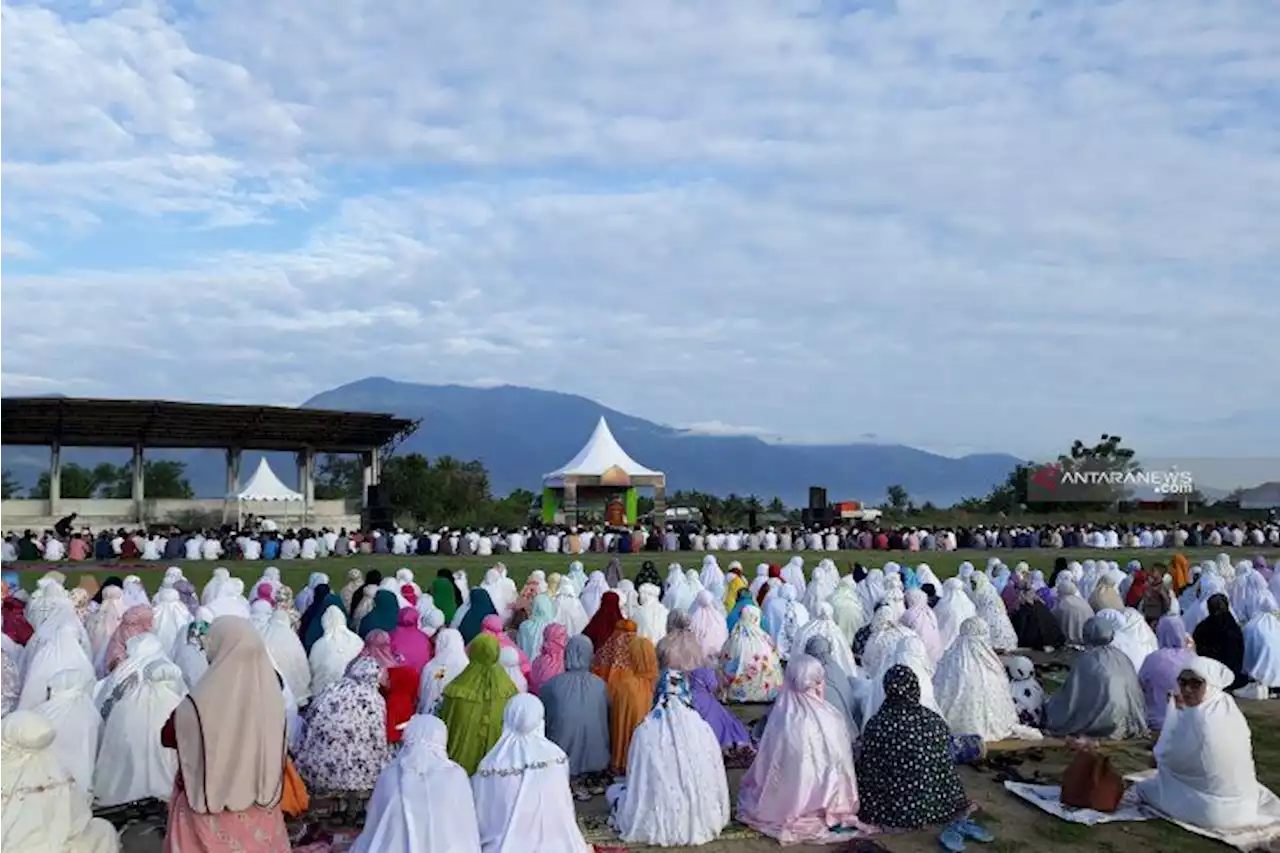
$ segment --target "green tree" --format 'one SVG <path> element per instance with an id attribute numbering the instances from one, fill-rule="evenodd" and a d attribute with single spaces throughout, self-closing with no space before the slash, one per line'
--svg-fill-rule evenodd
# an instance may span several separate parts
<path id="1" fill-rule="evenodd" d="M 192 499 L 194 491 L 185 476 L 185 463 L 172 460 L 144 460 L 143 471 L 143 489 L 145 497 L 151 499 Z M 133 472 L 132 465 L 115 466 L 108 463 L 102 463 L 94 469 L 92 475 L 96 483 L 95 493 L 106 498 L 126 499 L 132 497 L 133 487 Z M 64 467 L 64 485 L 66 480 Z"/>
<path id="2" fill-rule="evenodd" d="M 784 514 L 787 512 L 787 508 L 783 500 L 779 496 L 774 496 L 770 501 L 767 507 L 767 511 L 772 514 Z"/>
<path id="3" fill-rule="evenodd" d="M 363 482 L 363 461 L 358 457 L 333 454 L 322 454 L 317 461 L 315 496 L 321 500 L 358 500 L 362 498 Z"/>
<path id="4" fill-rule="evenodd" d="M 911 500 L 908 492 L 906 488 L 900 484 L 892 484 L 886 490 L 886 508 L 896 512 L 905 512 L 911 507 Z"/>
<path id="5" fill-rule="evenodd" d="M 76 463 L 68 463 L 61 466 L 60 487 L 60 497 L 70 499 L 88 499 L 93 497 L 104 484 L 102 466 L 92 470 Z M 48 499 L 50 495 L 50 473 L 46 471 L 40 474 L 35 485 L 30 492 L 30 497 L 34 499 Z M 107 464 L 106 468 L 115 468 Z"/>
<path id="6" fill-rule="evenodd" d="M 389 488 L 392 504 L 398 511 L 410 514 L 416 522 L 421 523 L 431 519 L 436 502 L 437 484 L 435 474 L 425 456 L 417 453 L 412 453 L 404 456 L 394 456 L 386 460 L 382 467 L 382 478 Z"/>
<path id="7" fill-rule="evenodd" d="M 16 498 L 20 496 L 23 489 L 20 483 L 18 482 L 9 469 L 4 469 L 2 473 L 2 499 L 7 500 Z"/>

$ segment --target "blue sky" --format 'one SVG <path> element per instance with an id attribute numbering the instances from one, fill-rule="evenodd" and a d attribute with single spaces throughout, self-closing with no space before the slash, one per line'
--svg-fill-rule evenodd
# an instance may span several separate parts
<path id="1" fill-rule="evenodd" d="M 1280 425 L 1280 238 L 1280 19 L 1271 0 L 824 3 L 813 0 L 597 3 L 274 1 L 7 0 L 3 4 L 3 392 L 293 403 L 366 374 L 422 382 L 511 383 L 575 392 L 658 422 L 813 442 L 870 436 L 950 452 L 997 450 L 1038 457 L 1083 436 L 1119 431 L 1144 453 L 1191 456 L 1272 454 Z"/>

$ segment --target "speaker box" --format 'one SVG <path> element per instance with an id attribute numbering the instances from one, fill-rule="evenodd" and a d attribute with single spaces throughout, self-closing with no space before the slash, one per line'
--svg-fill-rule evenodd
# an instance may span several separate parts
<path id="1" fill-rule="evenodd" d="M 368 486 L 366 495 L 365 526 L 370 529 L 387 529 L 394 526 L 394 509 L 392 505 L 389 487 L 385 484 L 379 483 Z"/>
<path id="2" fill-rule="evenodd" d="M 814 510 L 819 509 L 824 509 L 828 506 L 827 495 L 825 487 L 813 486 L 809 488 L 809 508 Z"/>

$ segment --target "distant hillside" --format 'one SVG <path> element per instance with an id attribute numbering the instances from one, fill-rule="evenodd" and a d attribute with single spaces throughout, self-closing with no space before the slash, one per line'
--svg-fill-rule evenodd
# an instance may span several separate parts
<path id="1" fill-rule="evenodd" d="M 826 486 L 830 499 L 882 500 L 889 484 L 902 483 L 916 501 L 931 500 L 943 506 L 967 496 L 983 495 L 1021 460 L 1001 453 L 950 458 L 899 445 L 853 444 L 821 446 L 768 443 L 754 437 L 696 435 L 613 410 L 580 396 L 513 386 L 484 388 L 414 384 L 369 377 L 322 393 L 302 404 L 308 408 L 387 412 L 423 420 L 421 429 L 401 446 L 400 451 L 482 460 L 490 472 L 494 492 L 502 494 L 520 486 L 537 492 L 543 475 L 568 461 L 584 444 L 601 415 L 605 416 L 618 441 L 639 463 L 665 471 L 669 490 L 696 489 L 717 494 L 754 494 L 765 500 L 777 495 L 791 506 L 805 505 L 809 485 Z M 191 482 L 200 496 L 221 496 L 226 486 L 222 451 L 155 450 L 150 457 L 186 461 Z M 3 465 L 28 486 L 48 467 L 48 452 L 41 448 L 5 448 Z M 128 460 L 128 451 L 64 449 L 63 461 L 91 465 L 104 461 L 121 464 Z M 265 454 L 285 484 L 296 485 L 296 467 L 289 453 Z M 262 454 L 246 453 L 241 467 L 247 477 Z"/>
<path id="2" fill-rule="evenodd" d="M 368 378 L 322 393 L 304 403 L 304 407 L 381 411 L 424 420 L 421 429 L 403 445 L 402 451 L 482 459 L 491 474 L 495 491 L 504 492 L 517 487 L 538 488 L 542 475 L 568 461 L 583 445 L 601 415 L 606 417 L 618 441 L 637 461 L 667 473 L 669 491 L 694 488 L 717 494 L 755 494 L 765 499 L 777 495 L 793 506 L 805 504 L 809 485 L 826 485 L 831 499 L 881 500 L 889 484 L 902 483 L 916 500 L 949 503 L 967 496 L 984 494 L 1022 460 L 1003 454 L 973 455 L 954 459 L 899 445 L 857 444 L 822 446 L 767 443 L 755 437 L 696 435 L 613 410 L 581 396 L 514 386 L 480 388 L 452 385 L 438 386 L 399 382 L 383 378 Z"/>

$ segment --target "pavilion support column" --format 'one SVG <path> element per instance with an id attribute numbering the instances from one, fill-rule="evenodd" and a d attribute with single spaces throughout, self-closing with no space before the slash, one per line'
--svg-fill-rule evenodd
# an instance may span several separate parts
<path id="1" fill-rule="evenodd" d="M 373 451 L 369 451 L 361 454 L 362 466 L 362 487 L 360 497 L 362 510 L 369 510 L 369 487 L 374 484 L 374 470 L 375 460 Z"/>
<path id="2" fill-rule="evenodd" d="M 566 525 L 576 525 L 578 518 L 578 507 L 577 484 L 571 480 L 567 480 L 564 484 L 563 512 Z"/>
<path id="3" fill-rule="evenodd" d="M 309 520 L 314 501 L 316 456 L 313 448 L 307 447 L 296 454 L 296 459 L 298 474 L 298 489 L 303 498 L 303 513 L 304 521 Z"/>
<path id="4" fill-rule="evenodd" d="M 145 469 L 144 444 L 138 443 L 133 447 L 132 466 L 132 488 L 131 493 L 134 503 L 136 521 L 140 524 L 145 524 L 146 520 L 145 503 Z"/>
<path id="5" fill-rule="evenodd" d="M 60 516 L 61 480 L 61 452 L 60 442 L 55 440 L 52 444 L 50 450 L 49 491 L 48 496 L 49 514 L 56 520 Z"/>
<path id="6" fill-rule="evenodd" d="M 226 451 L 226 493 L 224 499 L 223 523 L 228 522 L 233 502 L 238 501 L 240 475 L 242 458 L 242 450 L 238 447 L 228 447 Z"/>
<path id="7" fill-rule="evenodd" d="M 665 528 L 665 483 L 659 483 L 654 486 L 654 491 L 653 495 L 654 507 L 653 512 L 655 525 L 660 529 Z"/>

